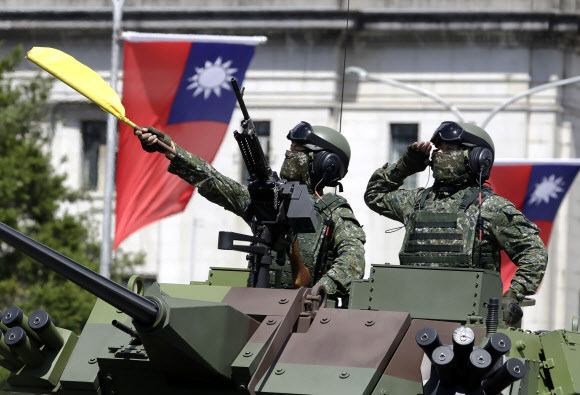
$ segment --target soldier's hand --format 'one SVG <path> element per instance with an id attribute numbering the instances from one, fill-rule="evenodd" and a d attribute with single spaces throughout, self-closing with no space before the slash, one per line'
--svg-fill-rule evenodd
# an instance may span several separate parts
<path id="1" fill-rule="evenodd" d="M 430 142 L 426 141 L 416 142 L 410 145 L 406 150 L 402 158 L 403 163 L 408 170 L 413 173 L 420 172 L 426 169 L 426 168 L 429 163 L 429 157 L 431 150 L 431 146 Z"/>
<path id="2" fill-rule="evenodd" d="M 523 312 L 519 304 L 516 293 L 510 289 L 508 289 L 503 296 L 502 301 L 502 305 L 503 319 L 507 326 L 513 326 L 520 321 L 523 316 Z"/>
<path id="3" fill-rule="evenodd" d="M 174 154 L 174 153 L 160 145 L 157 141 L 161 141 L 169 147 L 175 149 L 170 137 L 162 132 L 150 126 L 143 128 L 137 127 L 134 129 L 134 133 L 139 139 L 141 143 L 143 149 L 147 152 L 159 152 L 167 155 L 170 154 Z"/>

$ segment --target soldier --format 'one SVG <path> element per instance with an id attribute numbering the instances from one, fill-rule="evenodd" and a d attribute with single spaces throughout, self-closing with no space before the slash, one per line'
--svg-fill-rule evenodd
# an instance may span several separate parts
<path id="1" fill-rule="evenodd" d="M 350 147 L 346 138 L 335 130 L 324 126 L 312 126 L 306 122 L 301 122 L 288 133 L 287 137 L 291 142 L 291 148 L 287 151 L 279 176 L 289 181 L 299 181 L 308 186 L 319 224 L 315 233 L 298 234 L 300 254 L 306 266 L 312 274 L 309 287 L 316 283 L 325 285 L 329 298 L 346 297 L 353 279 L 362 278 L 364 271 L 364 251 L 365 235 L 346 199 L 336 194 L 323 194 L 323 187 L 328 186 L 337 186 L 347 171 L 350 158 Z M 151 127 L 133 130 L 141 142 L 143 149 L 148 152 L 162 152 L 170 161 L 168 172 L 175 174 L 197 188 L 202 196 L 250 222 L 246 215 L 250 200 L 247 187 L 221 174 L 206 161 L 186 151 L 174 143 L 169 136 Z M 270 276 L 271 287 L 292 288 L 292 279 L 289 263 L 281 267 L 272 262 Z M 157 144 L 157 139 L 172 147 L 172 151 L 167 151 Z"/>
<path id="2" fill-rule="evenodd" d="M 522 314 L 519 305 L 526 295 L 531 295 L 535 293 L 545 272 L 548 257 L 546 247 L 538 236 L 539 228 L 520 213 L 510 201 L 497 195 L 488 187 L 482 185 L 489 177 L 495 154 L 493 141 L 487 132 L 473 124 L 461 122 L 443 122 L 430 138 L 436 149 L 430 162 L 431 143 L 425 141 L 410 145 L 402 157 L 393 164 L 386 164 L 375 172 L 370 179 L 365 194 L 365 201 L 368 207 L 382 215 L 401 222 L 405 225 L 406 233 L 399 255 L 401 264 L 428 266 L 476 267 L 500 271 L 500 251 L 504 250 L 508 256 L 518 267 L 510 286 L 502 298 L 503 319 L 509 325 L 517 324 Z M 409 190 L 399 189 L 406 177 L 426 169 L 428 163 L 432 168 L 435 181 L 432 187 Z"/>

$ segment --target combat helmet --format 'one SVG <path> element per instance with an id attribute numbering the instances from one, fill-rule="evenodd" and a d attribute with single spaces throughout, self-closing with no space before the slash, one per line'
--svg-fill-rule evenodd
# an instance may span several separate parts
<path id="1" fill-rule="evenodd" d="M 474 124 L 465 122 L 459 122 L 445 121 L 435 131 L 430 141 L 437 147 L 442 142 L 456 143 L 468 149 L 468 154 L 466 160 L 466 164 L 471 175 L 477 180 L 481 177 L 483 181 L 488 180 L 495 156 L 495 149 L 493 141 L 491 137 L 485 130 Z"/>
<path id="2" fill-rule="evenodd" d="M 336 186 L 341 179 L 347 174 L 351 153 L 350 146 L 346 138 L 336 130 L 329 127 L 317 125 L 312 125 L 307 122 L 302 121 L 288 132 L 287 138 L 293 142 L 300 144 L 314 153 L 311 170 L 315 184 L 322 186 Z"/>

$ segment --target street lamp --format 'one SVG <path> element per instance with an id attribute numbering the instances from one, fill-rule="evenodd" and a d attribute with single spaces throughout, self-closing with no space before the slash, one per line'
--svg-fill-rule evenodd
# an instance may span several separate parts
<path id="1" fill-rule="evenodd" d="M 404 83 L 394 79 L 373 77 L 369 75 L 365 69 L 355 66 L 350 66 L 345 69 L 345 74 L 353 74 L 363 81 L 369 81 L 385 83 L 397 87 L 411 91 L 430 98 L 439 103 L 454 114 L 458 119 L 460 121 L 464 121 L 464 117 L 461 113 L 455 106 L 448 103 L 445 100 L 435 93 L 411 84 Z"/>
<path id="2" fill-rule="evenodd" d="M 463 116 L 459 110 L 455 106 L 448 103 L 445 100 L 435 93 L 411 84 L 404 83 L 394 79 L 386 78 L 381 78 L 370 76 L 366 70 L 360 67 L 354 66 L 350 66 L 345 69 L 345 73 L 356 75 L 361 81 L 369 81 L 385 83 L 397 87 L 411 91 L 427 97 L 431 98 L 442 105 L 450 111 L 457 117 L 459 121 L 465 121 Z M 580 76 L 569 78 L 540 85 L 513 96 L 509 98 L 491 111 L 480 126 L 484 129 L 496 114 L 511 104 L 522 98 L 539 92 L 548 89 L 580 82 Z"/>
<path id="3" fill-rule="evenodd" d="M 512 103 L 522 98 L 544 90 L 556 87 L 570 84 L 580 82 L 580 76 L 577 76 L 562 80 L 555 81 L 534 87 L 519 94 L 515 95 L 508 99 L 498 106 L 493 109 L 486 118 L 480 126 L 484 129 L 494 116 L 500 111 Z"/>

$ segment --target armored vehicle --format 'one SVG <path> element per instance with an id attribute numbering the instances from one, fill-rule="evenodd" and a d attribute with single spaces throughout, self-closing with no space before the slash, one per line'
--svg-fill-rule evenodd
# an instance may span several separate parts
<path id="1" fill-rule="evenodd" d="M 0 365 L 11 371 L 5 390 L 19 392 L 73 394 L 357 394 L 580 394 L 580 335 L 576 318 L 571 329 L 537 333 L 504 326 L 498 319 L 498 299 L 501 295 L 501 282 L 498 273 L 472 269 L 424 268 L 395 265 L 374 265 L 369 279 L 357 281 L 353 286 L 348 308 L 338 308 L 327 302 L 324 287 L 291 289 L 246 288 L 248 270 L 212 268 L 207 282 L 186 284 L 154 284 L 144 291 L 142 278 L 131 277 L 127 288 L 111 281 L 7 226 L 0 223 L 0 239 L 61 274 L 99 298 L 80 336 L 54 325 L 45 311 L 32 312 L 29 317 L 16 306 L 3 311 L 0 346 Z"/>

